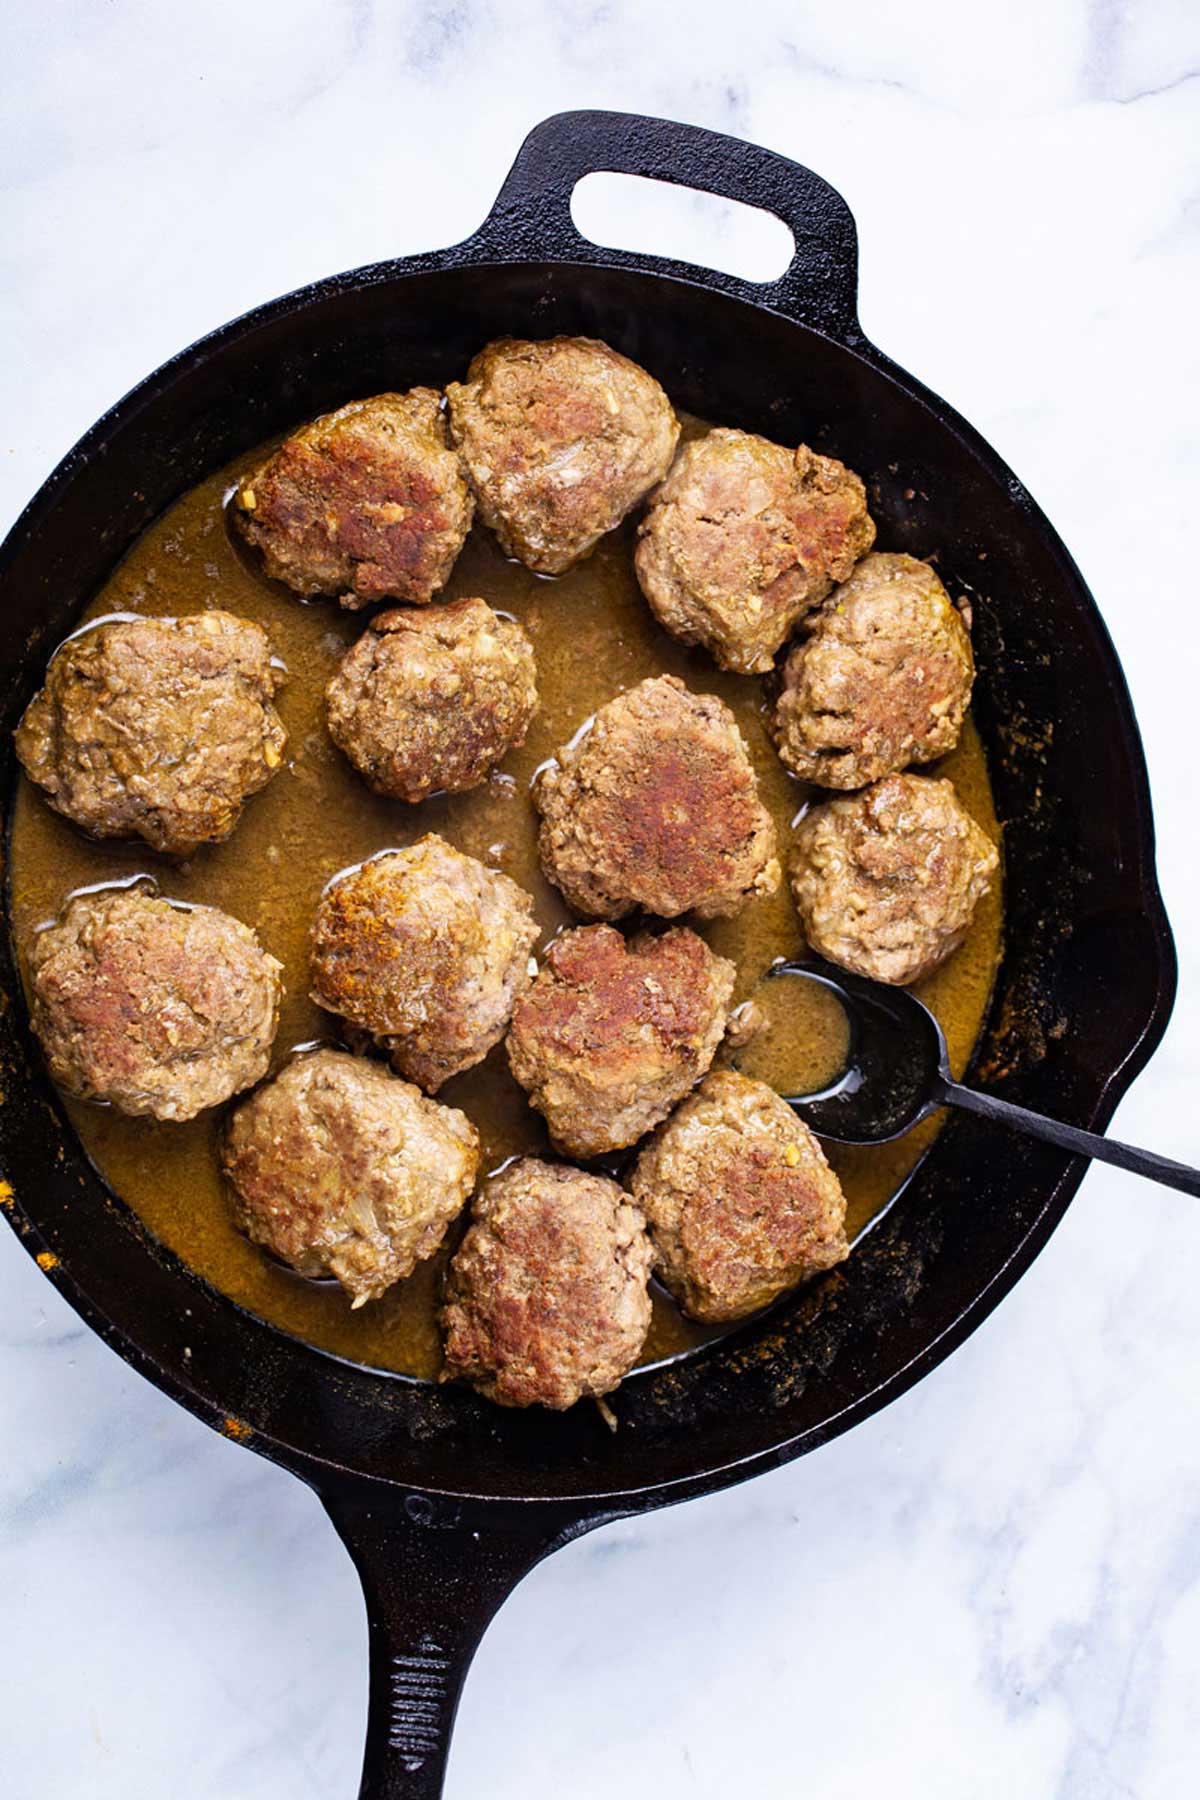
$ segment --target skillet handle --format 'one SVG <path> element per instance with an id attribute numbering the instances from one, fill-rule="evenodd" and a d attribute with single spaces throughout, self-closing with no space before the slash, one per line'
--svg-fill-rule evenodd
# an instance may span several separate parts
<path id="1" fill-rule="evenodd" d="M 465 1525 L 456 1507 L 420 1494 L 381 1498 L 325 1491 L 319 1495 L 360 1574 L 367 1610 L 370 1666 L 368 1716 L 360 1800 L 437 1800 L 442 1794 L 453 1726 L 464 1678 L 487 1625 L 523 1576 L 552 1550 L 601 1521 L 597 1516 L 543 1519 L 530 1526 L 480 1524 L 479 1530 Z"/>
<path id="2" fill-rule="evenodd" d="M 602 111 L 576 111 L 555 115 L 535 127 L 526 138 L 490 214 L 473 243 L 508 260 L 582 260 L 634 267 L 664 262 L 597 247 L 579 233 L 571 217 L 571 197 L 580 178 L 594 172 L 633 174 L 700 190 L 774 213 L 791 230 L 796 247 L 792 262 L 777 282 L 758 284 L 706 271 L 705 282 L 770 306 L 844 343 L 861 340 L 857 319 L 857 235 L 852 213 L 837 191 L 809 169 L 763 147 L 699 127 L 641 115 Z M 691 273 L 688 265 L 674 264 L 668 267 Z"/>

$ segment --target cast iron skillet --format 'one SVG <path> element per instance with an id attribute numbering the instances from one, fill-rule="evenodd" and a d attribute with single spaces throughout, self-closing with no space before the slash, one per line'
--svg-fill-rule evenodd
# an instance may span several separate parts
<path id="1" fill-rule="evenodd" d="M 485 225 L 461 246 L 335 277 L 256 310 L 167 363 L 101 420 L 48 479 L 3 546 L 4 748 L 53 648 L 141 530 L 186 488 L 261 438 L 357 395 L 460 376 L 471 353 L 493 336 L 583 332 L 603 337 L 651 369 L 681 406 L 791 442 L 826 445 L 867 477 L 883 546 L 937 554 L 943 575 L 976 594 L 977 699 L 1007 844 L 1007 952 L 971 1079 L 1071 1123 L 1101 1128 L 1163 1034 L 1174 994 L 1174 950 L 1154 876 L 1151 810 L 1138 734 L 1122 674 L 1095 605 L 1069 555 L 1029 495 L 969 425 L 866 341 L 856 321 L 856 233 L 846 204 L 812 172 L 750 144 L 674 123 L 617 114 L 577 113 L 550 118 L 528 137 Z M 840 1271 L 703 1354 L 632 1377 L 616 1396 L 617 1433 L 584 1405 L 565 1415 L 503 1413 L 465 1391 L 376 1374 L 309 1347 L 238 1309 L 163 1250 L 98 1178 L 76 1143 L 35 1050 L 6 933 L 0 961 L 0 1154 L 9 1220 L 72 1305 L 125 1358 L 196 1415 L 293 1471 L 320 1495 L 363 1577 L 370 1623 L 371 1673 L 363 1797 L 437 1796 L 459 1687 L 483 1628 L 514 1583 L 553 1548 L 600 1523 L 720 1488 L 815 1448 L 903 1392 L 967 1337 L 1032 1261 L 1065 1211 L 1085 1164 L 964 1116 L 951 1123 L 896 1203 Z M 768 208 L 794 231 L 796 257 L 778 282 L 761 286 L 655 258 L 597 249 L 574 230 L 569 201 L 578 178 L 595 169 L 657 177 Z"/>

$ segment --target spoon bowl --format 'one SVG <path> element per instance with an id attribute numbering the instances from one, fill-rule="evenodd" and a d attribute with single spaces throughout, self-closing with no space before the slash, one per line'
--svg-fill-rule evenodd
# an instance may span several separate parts
<path id="1" fill-rule="evenodd" d="M 886 1143 L 900 1137 L 942 1104 L 941 1082 L 951 1080 L 945 1035 L 933 1013 L 909 990 L 876 984 L 819 960 L 777 963 L 768 971 L 768 979 L 793 978 L 811 982 L 831 992 L 847 1014 L 848 1036 L 846 1063 L 836 1080 L 815 1093 L 782 1096 L 817 1135 L 844 1144 L 871 1145 Z"/>

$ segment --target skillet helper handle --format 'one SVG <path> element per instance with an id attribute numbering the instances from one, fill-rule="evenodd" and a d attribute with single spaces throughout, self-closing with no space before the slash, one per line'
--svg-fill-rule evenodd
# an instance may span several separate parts
<path id="1" fill-rule="evenodd" d="M 1051 1119 L 985 1093 L 943 1080 L 939 1100 L 1065 1150 L 1107 1163 L 1200 1198 L 1200 1171 L 1161 1156 Z"/>
<path id="2" fill-rule="evenodd" d="M 442 1794 L 452 1731 L 463 1681 L 486 1626 L 522 1577 L 556 1545 L 585 1527 L 578 1522 L 565 1530 L 466 1528 L 443 1502 L 418 1494 L 376 1500 L 324 1493 L 320 1496 L 360 1575 L 367 1609 L 370 1660 L 368 1717 L 360 1800 L 437 1800 Z"/>
<path id="3" fill-rule="evenodd" d="M 844 343 L 861 339 L 856 310 L 858 250 L 854 217 L 837 191 L 811 170 L 761 146 L 692 125 L 640 115 L 603 111 L 577 111 L 554 115 L 531 130 L 478 237 L 485 246 L 489 239 L 507 256 L 537 261 L 552 257 L 638 267 L 646 259 L 596 247 L 578 232 L 571 215 L 571 197 L 580 178 L 596 172 L 636 175 L 699 190 L 771 212 L 791 230 L 796 250 L 789 266 L 775 282 L 758 284 L 723 275 L 705 277 L 712 283 L 776 309 Z"/>

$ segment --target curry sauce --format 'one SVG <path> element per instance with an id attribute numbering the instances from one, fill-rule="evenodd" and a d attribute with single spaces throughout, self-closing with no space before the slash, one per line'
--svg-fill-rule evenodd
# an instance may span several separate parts
<path id="1" fill-rule="evenodd" d="M 300 1045 L 337 1040 L 333 1021 L 308 999 L 307 931 L 320 892 L 332 875 L 367 856 L 435 831 L 530 891 L 545 938 L 573 920 L 540 871 L 529 785 L 533 773 L 603 702 L 649 675 L 667 672 L 725 700 L 737 716 L 785 853 L 792 822 L 814 792 L 784 771 L 767 736 L 764 687 L 756 678 L 726 674 L 658 629 L 636 586 L 631 523 L 604 539 L 591 557 L 561 577 L 545 579 L 506 559 L 482 527 L 472 532 L 443 598 L 478 595 L 525 625 L 537 655 L 540 706 L 526 742 L 481 789 L 411 805 L 371 794 L 326 736 L 323 687 L 365 622 L 327 602 L 307 604 L 264 576 L 227 531 L 225 508 L 234 481 L 263 456 L 260 448 L 188 493 L 143 535 L 83 616 L 85 621 L 118 612 L 171 617 L 217 606 L 262 623 L 290 676 L 277 702 L 289 735 L 283 768 L 249 806 L 231 838 L 172 865 L 139 843 L 93 842 L 49 809 L 23 776 L 16 793 L 11 852 L 14 925 L 20 954 L 74 889 L 150 874 L 167 896 L 218 906 L 250 924 L 285 968 L 286 991 L 275 1055 L 276 1065 Z M 301 1279 L 255 1247 L 235 1229 L 214 1151 L 221 1117 L 208 1114 L 182 1125 L 126 1117 L 111 1107 L 67 1102 L 81 1142 L 110 1188 L 191 1268 L 245 1308 L 319 1347 L 384 1370 L 431 1377 L 440 1360 L 434 1308 L 447 1247 L 381 1300 L 353 1312 L 337 1283 Z M 711 946 L 740 969 L 736 1002 L 755 997 L 768 1013 L 768 1027 L 735 1057 L 739 1067 L 786 1092 L 813 1091 L 837 1075 L 847 1042 L 843 1017 L 833 998 L 809 983 L 761 981 L 772 962 L 804 952 L 786 882 L 776 895 L 754 900 L 738 917 L 699 926 Z M 981 1026 L 1000 952 L 1001 900 L 997 882 L 957 955 L 915 989 L 937 1014 L 947 1034 L 954 1071 L 961 1074 Z M 437 1097 L 465 1111 L 481 1132 L 486 1170 L 519 1153 L 547 1154 L 545 1129 L 511 1076 L 500 1044 L 480 1066 L 446 1084 Z M 895 1144 L 870 1150 L 829 1149 L 848 1196 L 847 1233 L 856 1237 L 896 1192 L 939 1128 L 933 1118 Z M 970 813 L 998 838 L 981 741 L 969 720 L 958 748 L 933 770 L 951 778 Z M 714 1334 L 685 1320 L 667 1296 L 658 1291 L 643 1361 L 669 1357 Z"/>

